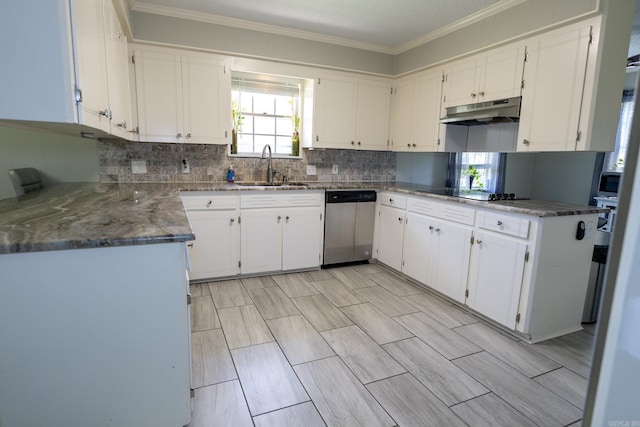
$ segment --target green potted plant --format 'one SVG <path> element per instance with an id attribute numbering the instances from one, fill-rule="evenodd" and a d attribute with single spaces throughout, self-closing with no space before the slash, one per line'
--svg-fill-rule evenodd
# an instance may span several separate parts
<path id="1" fill-rule="evenodd" d="M 476 180 L 479 182 L 478 187 L 482 189 L 483 185 L 480 181 L 480 176 L 481 176 L 480 172 L 471 165 L 469 165 L 467 169 L 463 169 L 462 174 L 464 176 L 468 176 L 469 181 L 468 186 L 469 190 L 471 190 L 473 185 L 473 181 Z"/>
<path id="2" fill-rule="evenodd" d="M 242 122 L 245 117 L 241 115 L 240 110 L 238 103 L 235 100 L 232 104 L 232 135 L 231 154 L 237 154 L 237 139 L 238 135 L 241 131 L 242 127 Z"/>
<path id="3" fill-rule="evenodd" d="M 299 156 L 299 145 L 300 141 L 299 137 L 299 133 L 300 117 L 298 116 L 294 116 L 292 117 L 293 125 L 294 129 L 292 139 L 292 153 L 290 153 L 294 156 Z"/>

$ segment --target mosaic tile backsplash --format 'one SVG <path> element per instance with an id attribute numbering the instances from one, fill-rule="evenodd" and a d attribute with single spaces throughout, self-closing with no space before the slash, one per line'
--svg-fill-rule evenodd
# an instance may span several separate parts
<path id="1" fill-rule="evenodd" d="M 231 157 L 227 155 L 228 147 L 223 145 L 151 143 L 138 143 L 116 140 L 101 140 L 98 144 L 100 182 L 167 182 L 196 181 L 200 182 L 225 181 L 228 167 L 233 165 L 237 182 L 246 181 L 266 181 L 267 161 L 258 157 Z M 394 182 L 396 173 L 396 153 L 389 152 L 339 150 L 302 150 L 301 158 L 291 159 L 274 158 L 272 165 L 277 174 L 274 179 L 279 182 L 284 174 L 291 182 Z M 131 160 L 146 160 L 147 174 L 132 173 Z M 185 175 L 182 171 L 182 159 L 188 160 L 190 172 Z M 307 165 L 316 165 L 316 175 L 307 175 Z M 338 174 L 332 174 L 332 165 L 338 165 Z"/>

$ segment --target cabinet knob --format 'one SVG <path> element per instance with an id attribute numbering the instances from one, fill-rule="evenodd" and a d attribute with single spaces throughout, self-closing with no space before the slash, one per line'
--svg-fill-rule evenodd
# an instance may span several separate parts
<path id="1" fill-rule="evenodd" d="M 360 147 L 361 143 L 359 140 L 357 144 L 358 144 Z"/>
<path id="2" fill-rule="evenodd" d="M 400 217 L 398 218 L 399 222 L 402 222 L 403 218 Z"/>
<path id="3" fill-rule="evenodd" d="M 474 98 L 477 96 L 475 93 L 471 93 L 470 95 L 473 99 Z"/>
<path id="4" fill-rule="evenodd" d="M 189 138 L 191 138 L 191 134 L 189 133 L 187 133 L 186 136 L 187 140 Z"/>
<path id="5" fill-rule="evenodd" d="M 435 231 L 435 232 L 439 232 L 440 230 L 440 228 L 436 228 Z"/>
<path id="6" fill-rule="evenodd" d="M 479 91 L 479 96 L 483 97 L 485 94 L 485 92 L 481 91 L 480 93 Z"/>
<path id="7" fill-rule="evenodd" d="M 279 221 L 283 218 L 280 216 L 278 216 L 277 219 Z"/>
<path id="8" fill-rule="evenodd" d="M 503 224 L 503 222 L 499 220 L 498 219 L 497 224 L 498 226 L 502 226 Z"/>
<path id="9" fill-rule="evenodd" d="M 127 129 L 127 124 L 125 120 L 124 122 L 119 123 L 115 126 L 122 128 L 123 129 Z"/>
<path id="10" fill-rule="evenodd" d="M 482 240 L 476 240 L 477 245 L 478 244 L 481 244 L 482 242 Z"/>
<path id="11" fill-rule="evenodd" d="M 523 142 L 523 144 L 528 146 L 530 143 L 530 141 L 526 139 L 524 139 Z"/>
<path id="12" fill-rule="evenodd" d="M 356 143 L 353 141 L 351 141 L 351 145 L 354 145 Z"/>
<path id="13" fill-rule="evenodd" d="M 112 112 L 108 109 L 104 109 L 106 110 L 99 111 L 99 115 L 102 116 L 106 117 L 107 119 L 111 120 L 112 116 Z"/>
<path id="14" fill-rule="evenodd" d="M 407 148 L 408 146 L 410 149 L 411 145 L 412 144 L 407 144 Z"/>
<path id="15" fill-rule="evenodd" d="M 416 144 L 414 143 L 411 145 L 414 147 L 416 147 Z"/>
<path id="16" fill-rule="evenodd" d="M 389 201 L 389 203 L 393 203 L 393 199 L 390 198 Z"/>
<path id="17" fill-rule="evenodd" d="M 192 248 L 193 248 L 193 244 L 194 246 L 193 242 L 189 242 L 191 243 L 187 243 L 187 247 Z"/>
<path id="18" fill-rule="evenodd" d="M 231 218 L 230 221 L 232 223 L 236 222 L 235 221 L 235 218 Z"/>
<path id="19" fill-rule="evenodd" d="M 176 136 L 176 138 L 181 138 L 182 136 L 182 134 L 181 133 L 177 133 Z"/>
<path id="20" fill-rule="evenodd" d="M 207 202 L 207 206 L 213 205 L 212 204 L 212 200 L 210 200 Z"/>
<path id="21" fill-rule="evenodd" d="M 429 226 L 429 230 L 433 230 L 435 228 L 433 226 Z"/>
<path id="22" fill-rule="evenodd" d="M 286 216 L 285 219 L 287 221 L 291 218 L 288 216 Z"/>

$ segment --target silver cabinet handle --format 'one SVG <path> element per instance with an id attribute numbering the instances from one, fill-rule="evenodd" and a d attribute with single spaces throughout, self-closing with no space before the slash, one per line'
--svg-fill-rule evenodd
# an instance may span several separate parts
<path id="1" fill-rule="evenodd" d="M 191 138 L 191 134 L 189 133 L 187 133 L 186 136 L 187 139 Z"/>
<path id="2" fill-rule="evenodd" d="M 123 129 L 127 129 L 127 124 L 125 120 L 124 122 L 119 123 L 115 126 L 122 128 Z"/>
<path id="3" fill-rule="evenodd" d="M 356 143 L 353 141 L 351 141 L 351 145 L 354 145 Z"/>
<path id="4" fill-rule="evenodd" d="M 357 144 L 358 144 L 360 147 L 361 143 L 359 140 Z"/>
<path id="5" fill-rule="evenodd" d="M 414 143 L 411 145 L 414 147 L 416 147 L 416 144 Z"/>
<path id="6" fill-rule="evenodd" d="M 471 93 L 470 95 L 473 99 L 474 98 L 477 96 L 475 93 Z"/>
<path id="7" fill-rule="evenodd" d="M 523 142 L 523 144 L 528 146 L 530 143 L 530 141 L 526 139 L 524 139 Z"/>
<path id="8" fill-rule="evenodd" d="M 482 242 L 482 240 L 476 240 L 477 245 L 478 244 L 481 244 Z"/>
<path id="9" fill-rule="evenodd" d="M 433 230 L 435 228 L 433 226 L 429 226 L 429 230 Z"/>
<path id="10" fill-rule="evenodd" d="M 403 218 L 399 217 L 398 219 L 401 223 L 403 220 Z"/>
<path id="11" fill-rule="evenodd" d="M 176 136 L 176 138 L 181 138 L 182 136 L 182 134 L 181 133 L 177 133 Z"/>
<path id="12" fill-rule="evenodd" d="M 410 149 L 411 145 L 410 142 L 409 144 L 408 142 L 407 147 L 409 147 Z"/>
<path id="13" fill-rule="evenodd" d="M 193 242 L 189 242 L 191 243 L 187 243 L 187 247 L 192 248 L 193 248 L 193 244 L 194 246 Z"/>
<path id="14" fill-rule="evenodd" d="M 207 202 L 207 206 L 213 205 L 212 204 L 212 200 L 210 200 Z"/>
<path id="15" fill-rule="evenodd" d="M 277 219 L 279 221 L 283 218 L 280 216 L 278 216 Z"/>
<path id="16" fill-rule="evenodd" d="M 232 223 L 236 222 L 235 221 L 235 218 L 231 218 L 230 221 Z"/>
<path id="17" fill-rule="evenodd" d="M 480 93 L 479 91 L 479 96 L 481 96 L 481 97 L 485 95 L 485 92 L 481 91 Z"/>
<path id="18" fill-rule="evenodd" d="M 439 232 L 440 230 L 440 228 L 436 228 L 435 231 L 435 232 Z"/>
<path id="19" fill-rule="evenodd" d="M 503 222 L 499 220 L 498 219 L 497 224 L 498 226 L 502 226 L 503 224 Z"/>
<path id="20" fill-rule="evenodd" d="M 393 203 L 393 199 L 390 198 L 389 201 L 389 203 Z"/>
<path id="21" fill-rule="evenodd" d="M 288 221 L 290 218 L 289 216 L 286 216 L 285 219 L 286 220 Z"/>
<path id="22" fill-rule="evenodd" d="M 99 111 L 99 115 L 102 116 L 104 116 L 110 120 L 112 119 L 112 112 L 108 109 L 104 109 L 106 110 Z"/>

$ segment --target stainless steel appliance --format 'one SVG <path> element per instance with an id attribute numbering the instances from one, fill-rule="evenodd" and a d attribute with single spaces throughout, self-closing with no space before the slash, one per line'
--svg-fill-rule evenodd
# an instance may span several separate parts
<path id="1" fill-rule="evenodd" d="M 519 122 L 521 97 L 514 97 L 497 100 L 465 105 L 450 107 L 446 109 L 446 116 L 439 121 L 444 124 L 469 126 L 480 125 L 502 122 Z"/>
<path id="2" fill-rule="evenodd" d="M 328 265 L 360 261 L 367 261 L 371 259 L 373 241 L 375 210 L 376 192 L 372 190 L 346 190 L 342 191 L 326 191 L 324 254 L 323 265 Z"/>
<path id="3" fill-rule="evenodd" d="M 620 183 L 622 176 L 622 172 L 604 171 L 600 175 L 598 191 L 597 194 L 600 197 L 618 197 L 618 191 Z"/>

